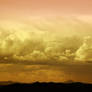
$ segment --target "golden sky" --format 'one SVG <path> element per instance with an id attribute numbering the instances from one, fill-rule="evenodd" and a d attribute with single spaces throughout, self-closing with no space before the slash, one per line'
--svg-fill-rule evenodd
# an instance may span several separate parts
<path id="1" fill-rule="evenodd" d="M 34 82 L 38 81 L 43 82 L 62 82 L 70 80 L 83 82 L 87 82 L 92 83 L 92 10 L 92 0 L 0 0 L 0 81 L 6 81 L 29 82 Z"/>

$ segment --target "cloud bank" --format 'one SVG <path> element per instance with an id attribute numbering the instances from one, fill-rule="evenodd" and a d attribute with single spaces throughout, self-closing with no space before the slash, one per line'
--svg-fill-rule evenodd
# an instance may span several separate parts
<path id="1" fill-rule="evenodd" d="M 1 71 L 4 76 L 4 73 L 9 73 L 10 75 L 10 77 L 13 73 L 14 72 L 20 75 L 23 74 L 25 77 L 27 73 L 34 79 L 29 81 L 36 81 L 38 80 L 41 81 L 63 81 L 71 77 L 72 75 L 72 79 L 77 80 L 91 82 L 91 80 L 90 76 L 92 77 L 91 73 L 92 69 L 92 43 L 92 30 L 91 32 L 92 27 L 89 25 L 92 25 L 91 23 L 86 22 L 82 20 L 76 19 L 67 19 L 61 18 L 59 19 L 54 19 L 50 20 L 50 19 L 39 20 L 39 19 L 34 21 L 34 20 L 27 21 L 21 22 L 9 22 L 3 21 L 5 22 L 0 23 L 0 73 Z M 58 72 L 58 76 L 56 77 L 53 76 L 55 75 L 53 71 L 54 71 Z M 21 77 L 18 77 L 20 78 L 15 80 L 18 81 L 21 79 Z M 82 78 L 82 74 L 85 76 L 83 80 Z M 26 81 L 30 80 L 29 79 L 29 77 L 27 77 L 28 79 L 24 80 Z M 36 80 L 36 75 L 40 78 L 37 78 L 37 80 Z M 46 80 L 45 79 L 46 76 L 49 78 Z M 38 73 L 39 71 L 39 74 L 34 74 L 34 73 Z M 39 76 L 42 74 L 42 76 L 41 78 Z M 49 74 L 46 72 L 50 72 Z M 63 75 L 62 76 L 62 77 L 59 76 Z M 35 76 L 35 77 L 33 77 L 31 76 Z M 41 79 L 42 78 L 43 78 L 42 80 Z"/>

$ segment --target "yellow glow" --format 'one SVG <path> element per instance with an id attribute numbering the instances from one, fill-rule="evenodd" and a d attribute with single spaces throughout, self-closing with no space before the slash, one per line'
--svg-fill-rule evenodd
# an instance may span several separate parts
<path id="1" fill-rule="evenodd" d="M 65 81 L 71 79 L 77 81 L 81 81 L 92 82 L 90 76 L 92 77 L 90 73 L 91 69 L 92 55 L 91 57 L 92 49 L 92 23 L 85 20 L 81 19 L 77 17 L 74 18 L 70 17 L 61 17 L 57 18 L 53 18 L 35 19 L 31 19 L 24 21 L 17 21 L 19 20 L 13 21 L 1 21 L 0 24 L 0 62 L 3 64 L 0 64 L 0 72 L 1 70 L 0 77 L 0 81 L 7 80 L 18 81 L 23 82 L 46 81 L 46 82 L 51 81 L 60 82 Z M 81 72 L 84 76 L 83 80 L 82 77 Z M 81 67 L 83 67 L 83 70 L 81 70 Z M 75 72 L 78 70 L 80 72 Z M 18 75 L 16 78 L 16 74 Z M 87 63 L 90 62 L 90 64 Z"/>

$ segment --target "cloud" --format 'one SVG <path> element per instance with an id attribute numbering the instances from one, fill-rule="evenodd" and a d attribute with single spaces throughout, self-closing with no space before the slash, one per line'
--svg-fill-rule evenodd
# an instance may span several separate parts
<path id="1" fill-rule="evenodd" d="M 85 37 L 83 43 L 80 47 L 76 52 L 76 60 L 83 61 L 87 62 L 85 61 L 91 61 L 92 63 L 92 37 L 88 36 L 89 37 Z"/>
<path id="2" fill-rule="evenodd" d="M 91 73 L 92 69 L 92 64 L 87 62 L 90 61 L 91 63 L 92 59 L 92 55 L 91 57 L 92 49 L 92 39 L 90 35 L 88 37 L 88 34 L 86 35 L 87 32 L 84 30 L 85 28 L 80 28 L 81 25 L 83 25 L 83 23 L 79 21 L 78 20 L 76 25 L 76 21 L 72 21 L 69 26 L 66 21 L 62 24 L 61 22 L 62 21 L 57 21 L 57 24 L 49 21 L 51 26 L 49 28 L 48 23 L 49 25 L 48 20 L 44 22 L 48 22 L 45 24 L 40 22 L 40 24 L 35 24 L 30 23 L 28 24 L 24 24 L 20 26 L 16 26 L 16 25 L 12 27 L 11 26 L 6 28 L 2 27 L 0 29 L 0 71 L 2 74 L 5 73 L 10 73 L 6 75 L 8 75 L 12 77 L 13 80 L 20 80 L 23 81 L 24 77 L 26 77 L 25 81 L 28 81 L 30 78 L 31 77 L 36 81 L 36 79 L 41 81 L 46 79 L 48 76 L 48 80 L 45 81 L 51 80 L 54 81 L 61 81 L 65 79 L 70 80 L 72 75 L 72 79 L 77 80 L 82 80 L 82 77 L 84 77 L 83 81 L 84 80 L 88 81 L 91 80 L 90 76 L 92 77 Z M 76 30 L 77 30 L 75 26 L 77 26 L 80 33 L 79 34 L 75 32 Z M 15 75 L 18 74 L 19 79 L 15 78 Z M 87 27 L 85 24 L 85 26 L 87 30 L 88 25 L 87 23 Z M 58 73 L 57 77 L 54 77 L 57 75 L 54 75 Z M 27 76 L 28 74 L 30 75 L 29 77 Z M 92 33 L 90 30 L 89 33 Z M 62 29 L 61 27 L 61 23 L 62 25 Z M 21 80 L 21 76 L 23 79 Z M 72 35 L 73 30 L 74 32 Z M 43 28 L 47 27 L 46 28 L 46 29 Z M 42 77 L 40 76 L 41 74 L 42 76 Z M 73 25 L 71 24 L 74 23 Z M 40 79 L 43 78 L 42 80 Z M 64 28 L 63 26 L 64 24 Z M 54 72 L 55 70 L 55 74 Z M 14 71 L 14 75 L 13 73 Z M 13 78 L 12 76 L 13 74 Z M 61 77 L 62 75 L 62 79 Z"/>
<path id="3" fill-rule="evenodd" d="M 19 30 L 19 28 L 16 30 L 12 32 L 14 33 L 8 32 L 6 33 L 9 35 L 3 35 L 5 36 L 4 38 L 0 38 L 0 58 L 2 63 L 15 63 L 30 64 L 49 64 L 56 63 L 69 62 L 67 61 L 72 62 L 76 60 L 80 60 L 78 59 L 82 57 L 82 56 L 87 57 L 87 56 L 83 55 L 86 53 L 87 55 L 90 54 L 90 58 L 88 57 L 90 59 L 91 57 L 91 49 L 89 53 L 88 51 L 87 53 L 84 49 L 90 49 L 92 48 L 88 45 L 87 47 L 84 46 L 85 42 L 84 41 L 82 46 L 83 37 L 77 36 L 78 35 L 74 36 L 58 37 L 55 38 L 55 34 L 53 35 L 50 34 L 52 33 L 47 32 L 49 37 L 51 36 L 51 39 L 46 39 L 48 38 L 45 35 L 45 33 L 39 34 L 39 32 L 32 31 Z M 3 34 L 3 31 L 1 35 L 5 34 L 5 31 Z M 87 42 L 89 40 L 85 41 Z M 88 44 L 90 44 L 89 43 L 85 43 Z M 82 51 L 83 54 L 81 54 Z"/>

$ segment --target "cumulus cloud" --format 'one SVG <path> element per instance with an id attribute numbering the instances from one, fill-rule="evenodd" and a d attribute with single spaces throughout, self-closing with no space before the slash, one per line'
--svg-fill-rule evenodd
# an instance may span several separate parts
<path id="1" fill-rule="evenodd" d="M 72 75 L 74 80 L 79 76 L 80 76 L 82 80 L 82 76 L 81 74 L 82 72 L 85 77 L 85 71 L 86 73 L 86 74 L 91 75 L 92 67 L 91 62 L 88 66 L 88 61 L 92 62 L 92 55 L 91 57 L 92 51 L 92 40 L 91 36 L 92 32 L 91 31 L 86 35 L 87 32 L 84 29 L 83 22 L 78 20 L 77 22 L 73 20 L 70 23 L 63 20 L 64 23 L 60 23 L 63 21 L 58 20 L 56 24 L 54 19 L 54 25 L 49 19 L 50 25 L 50 27 L 48 21 L 49 20 L 47 20 L 43 22 L 39 24 L 30 22 L 29 24 L 24 24 L 26 23 L 19 25 L 17 24 L 12 26 L 12 24 L 6 28 L 0 26 L 0 72 L 10 72 L 10 75 L 14 72 L 19 74 L 20 73 L 19 77 L 24 76 L 25 76 L 27 71 L 34 80 L 36 80 L 31 76 L 34 76 L 39 80 L 41 79 L 40 76 L 42 73 L 42 76 L 49 77 L 48 80 L 52 80 L 56 81 L 58 80 L 54 80 L 60 78 L 59 82 L 60 81 L 62 80 L 61 75 L 67 79 L 70 75 L 71 74 Z M 58 76 L 56 78 L 54 77 L 57 72 L 58 74 Z M 86 30 L 88 27 L 88 23 L 87 26 L 85 24 Z M 38 78 L 35 76 L 39 76 L 39 78 Z M 53 71 L 56 71 L 54 74 Z M 47 72 L 50 71 L 49 74 Z M 50 74 L 51 72 L 52 74 L 51 76 Z M 46 74 L 44 73 L 45 71 L 46 73 Z M 27 77 L 28 79 L 30 78 L 28 77 Z M 87 77 L 83 78 L 86 79 L 86 78 Z M 88 76 L 87 79 L 89 78 L 90 79 Z M 37 73 L 39 74 L 34 74 Z M 14 78 L 17 80 L 15 77 Z M 81 29 L 80 27 L 81 25 Z"/>
<path id="2" fill-rule="evenodd" d="M 92 37 L 88 36 L 89 37 L 85 37 L 83 43 L 80 47 L 76 52 L 76 59 L 80 61 L 91 61 L 92 63 Z"/>
<path id="3" fill-rule="evenodd" d="M 81 60 L 85 59 L 85 61 L 87 61 L 86 58 L 90 59 L 91 61 L 91 45 L 90 45 L 91 40 L 90 36 L 89 38 L 85 38 L 85 41 L 81 40 L 84 38 L 77 35 L 75 36 L 68 36 L 64 37 L 58 36 L 58 34 L 51 34 L 51 32 L 47 31 L 47 32 L 36 30 L 36 31 L 32 28 L 31 30 L 30 28 L 25 31 L 24 29 L 20 27 L 21 28 L 14 29 L 12 33 L 12 31 L 10 28 L 8 32 L 6 29 L 6 32 L 2 30 L 1 29 L 0 44 L 0 58 L 2 62 L 7 63 L 21 63 L 21 62 L 25 64 L 26 63 L 28 63 L 33 64 L 31 63 L 37 64 L 35 63 L 42 64 L 49 64 L 57 62 L 57 63 L 68 62 L 66 61 L 73 62 L 75 60 Z M 62 32 L 59 32 L 59 34 L 62 34 Z M 25 28 L 27 27 L 26 25 Z M 3 35 L 4 37 L 1 36 Z M 46 37 L 48 36 L 48 38 Z M 47 33 L 47 36 L 46 35 Z"/>

